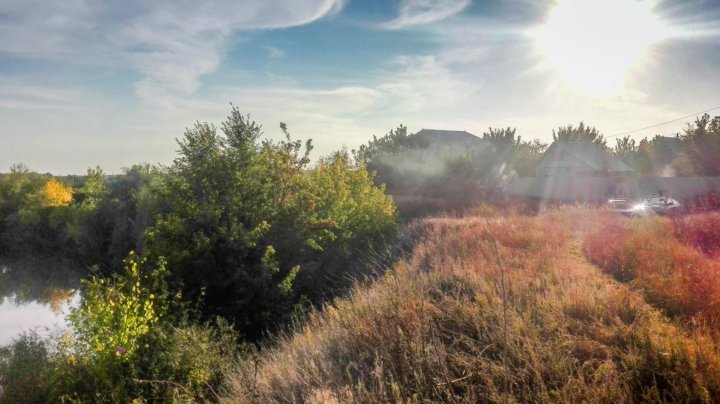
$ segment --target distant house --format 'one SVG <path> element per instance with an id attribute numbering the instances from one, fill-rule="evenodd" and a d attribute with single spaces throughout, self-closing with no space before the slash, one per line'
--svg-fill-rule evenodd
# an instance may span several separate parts
<path id="1" fill-rule="evenodd" d="M 613 196 L 630 196 L 633 190 L 631 178 L 635 170 L 611 155 L 601 147 L 591 142 L 572 142 L 556 141 L 545 152 L 536 168 L 536 178 L 521 178 L 513 182 L 508 188 L 508 193 L 517 196 L 534 197 L 546 200 L 591 202 L 603 200 Z"/>
<path id="2" fill-rule="evenodd" d="M 598 146 L 589 142 L 555 142 L 550 146 L 542 157 L 536 169 L 536 177 L 518 178 L 506 187 L 508 194 L 516 196 L 537 198 L 550 201 L 581 202 L 602 202 L 611 197 L 620 197 L 638 199 L 658 195 L 668 195 L 684 201 L 712 192 L 720 192 L 720 177 L 686 177 L 636 176 L 633 169 Z M 661 164 L 670 162 L 677 153 L 678 145 L 676 138 L 664 138 L 656 141 L 661 151 L 655 158 Z"/>
<path id="3" fill-rule="evenodd" d="M 423 129 L 409 137 L 408 141 L 411 148 L 416 148 L 427 149 L 438 152 L 448 152 L 452 154 L 465 152 L 480 149 L 486 147 L 486 142 L 482 139 L 466 131 L 441 130 L 435 129 Z"/>
<path id="4" fill-rule="evenodd" d="M 632 174 L 634 170 L 626 164 L 611 155 L 599 146 L 591 142 L 568 142 L 556 141 L 545 152 L 536 169 L 536 177 L 593 177 L 626 176 Z"/>

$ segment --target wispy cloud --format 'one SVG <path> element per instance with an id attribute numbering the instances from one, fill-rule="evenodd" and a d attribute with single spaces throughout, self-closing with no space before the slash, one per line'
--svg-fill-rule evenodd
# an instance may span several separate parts
<path id="1" fill-rule="evenodd" d="M 151 1 L 132 0 L 128 1 L 76 0 L 49 3 L 37 0 L 8 0 L 0 3 L 0 52 L 24 58 L 53 59 L 73 63 L 128 68 L 143 75 L 143 82 L 151 82 L 168 90 L 187 95 L 193 93 L 198 87 L 202 76 L 214 71 L 221 62 L 235 35 L 242 31 L 283 28 L 306 24 L 337 13 L 344 6 L 345 0 L 220 0 L 199 2 L 190 7 L 186 3 L 169 0 Z"/>
<path id="2" fill-rule="evenodd" d="M 271 46 L 267 46 L 266 48 L 268 52 L 268 56 L 273 59 L 279 59 L 285 57 L 286 53 L 286 52 L 278 48 Z"/>
<path id="3" fill-rule="evenodd" d="M 402 0 L 399 9 L 399 14 L 397 18 L 382 25 L 383 28 L 392 30 L 433 23 L 445 19 L 461 12 L 471 4 L 471 0 Z"/>

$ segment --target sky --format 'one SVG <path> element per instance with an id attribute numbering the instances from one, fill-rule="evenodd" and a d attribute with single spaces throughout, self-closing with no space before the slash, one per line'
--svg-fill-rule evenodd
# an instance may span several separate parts
<path id="1" fill-rule="evenodd" d="M 262 125 L 266 138 L 281 139 L 280 122 L 285 122 L 294 138 L 313 138 L 315 159 L 343 147 L 351 149 L 404 123 L 412 133 L 424 128 L 466 130 L 479 136 L 490 127 L 515 127 L 522 138 L 551 142 L 553 128 L 583 121 L 609 136 L 679 118 L 720 105 L 720 1 L 602 0 L 487 0 L 211 0 L 202 2 L 159 0 L 1 0 L 0 5 L 0 172 L 21 161 L 35 171 L 77 175 L 98 165 L 111 174 L 138 162 L 170 164 L 177 153 L 176 139 L 197 121 L 220 124 L 234 105 Z M 633 138 L 675 134 L 694 118 L 690 118 L 632 133 Z"/>

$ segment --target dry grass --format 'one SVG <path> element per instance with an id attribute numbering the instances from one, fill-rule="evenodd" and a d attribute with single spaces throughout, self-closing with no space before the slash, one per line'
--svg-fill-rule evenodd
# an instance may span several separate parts
<path id="1" fill-rule="evenodd" d="M 706 213 L 686 216 L 678 218 L 673 221 L 675 236 L 681 241 L 701 251 L 710 257 L 717 257 L 720 252 L 720 213 Z"/>
<path id="2" fill-rule="evenodd" d="M 648 301 L 675 317 L 705 324 L 716 328 L 720 323 L 720 258 L 714 258 L 720 239 L 720 218 L 715 214 L 703 214 L 673 220 L 657 217 L 638 220 L 615 220 L 587 233 L 584 237 L 584 252 L 591 261 L 621 281 L 631 281 L 633 285 L 644 291 Z"/>
<path id="3" fill-rule="evenodd" d="M 601 274 L 596 268 L 584 260 L 577 236 L 591 230 L 600 221 L 614 219 L 578 209 L 528 217 L 493 218 L 489 223 L 480 218 L 426 220 L 412 225 L 419 240 L 411 257 L 399 263 L 369 287 L 356 288 L 353 294 L 311 314 L 307 322 L 293 334 L 280 337 L 278 343 L 243 363 L 229 379 L 227 400 L 233 402 L 531 402 L 582 402 L 675 401 L 711 402 L 720 400 L 720 354 L 715 343 L 698 329 L 690 336 L 646 303 L 640 293 Z M 496 261 L 495 240 L 503 271 Z M 506 296 L 504 313 L 503 288 Z"/>

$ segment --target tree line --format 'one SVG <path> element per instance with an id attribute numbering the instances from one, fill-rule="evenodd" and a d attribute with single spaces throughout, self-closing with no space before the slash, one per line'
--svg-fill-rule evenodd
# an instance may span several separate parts
<path id="1" fill-rule="evenodd" d="M 549 145 L 536 139 L 528 141 L 517 134 L 516 128 L 490 128 L 482 134 L 483 145 L 439 155 L 422 151 L 404 125 L 400 126 L 381 137 L 375 137 L 354 151 L 354 157 L 376 174 L 375 183 L 386 185 L 388 193 L 394 197 L 402 217 L 412 217 L 436 211 L 462 209 L 471 206 L 481 200 L 488 201 L 501 196 L 499 188 L 516 177 L 534 177 L 537 164 Z M 591 142 L 632 167 L 638 176 L 720 176 L 720 165 L 717 158 L 720 153 L 720 115 L 713 118 L 706 114 L 687 126 L 683 132 L 670 137 L 656 136 L 637 141 L 628 135 L 615 139 L 614 147 L 598 129 L 583 122 L 561 126 L 551 132 L 554 141 Z"/>

